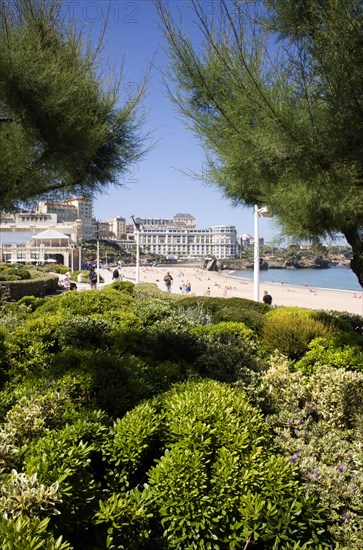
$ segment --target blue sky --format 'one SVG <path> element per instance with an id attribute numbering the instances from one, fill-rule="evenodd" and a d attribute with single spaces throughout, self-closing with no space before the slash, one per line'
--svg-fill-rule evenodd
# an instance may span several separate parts
<path id="1" fill-rule="evenodd" d="M 110 66 L 124 64 L 122 92 L 132 91 L 142 79 L 149 66 L 153 62 L 143 106 L 146 114 L 143 132 L 152 132 L 152 138 L 156 143 L 141 161 L 130 167 L 130 171 L 121 181 L 125 186 L 121 188 L 113 187 L 94 201 L 94 213 L 97 219 L 103 219 L 114 216 L 121 216 L 129 219 L 133 214 L 137 217 L 169 218 L 178 213 L 189 213 L 196 218 L 198 228 L 202 229 L 215 225 L 235 225 L 239 235 L 243 233 L 253 234 L 253 208 L 233 207 L 228 199 L 224 198 L 218 188 L 209 186 L 188 176 L 185 172 L 203 172 L 204 155 L 199 143 L 187 126 L 187 121 L 181 119 L 175 106 L 168 100 L 159 68 L 167 67 L 167 60 L 162 48 L 164 43 L 155 8 L 150 0 L 112 0 L 110 5 L 109 20 L 104 42 L 103 59 Z M 95 38 L 107 12 L 107 0 L 65 0 L 65 8 L 70 16 L 74 16 Z M 171 5 L 174 13 L 181 12 L 186 30 L 197 39 L 196 26 L 187 0 L 172 0 Z M 279 235 L 274 219 L 260 219 L 260 236 L 270 241 Z M 214 2 L 205 0 L 205 10 L 213 11 Z"/>

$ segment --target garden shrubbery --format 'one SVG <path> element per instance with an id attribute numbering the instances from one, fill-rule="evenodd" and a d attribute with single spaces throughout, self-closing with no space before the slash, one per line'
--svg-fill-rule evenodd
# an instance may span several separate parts
<path id="1" fill-rule="evenodd" d="M 238 547 L 246 541 L 265 542 L 272 548 L 295 541 L 317 543 L 325 538 L 317 527 L 324 517 L 324 510 L 320 509 L 316 498 L 308 495 L 299 483 L 287 458 L 283 458 L 274 447 L 272 437 L 261 415 L 249 405 L 245 393 L 211 381 L 183 384 L 150 403 L 141 405 L 115 424 L 113 438 L 108 441 L 106 451 L 114 465 L 109 475 L 116 475 L 116 491 L 107 502 L 101 504 L 97 516 L 98 522 L 107 524 L 111 544 L 118 548 L 129 548 L 133 538 L 133 530 L 137 529 L 139 545 L 159 541 L 160 547 L 175 548 L 207 548 Z"/>
<path id="2" fill-rule="evenodd" d="M 67 550 L 207 548 L 214 549 L 240 548 L 260 550 L 347 549 L 363 547 L 363 456 L 361 446 L 363 430 L 363 351 L 362 320 L 357 316 L 295 308 L 273 308 L 247 300 L 170 295 L 152 285 L 117 282 L 101 291 L 65 293 L 51 298 L 24 297 L 17 303 L 2 304 L 0 322 L 0 533 L 1 549 L 40 548 Z"/>
<path id="3" fill-rule="evenodd" d="M 273 309 L 266 314 L 264 319 L 262 343 L 265 350 L 272 353 L 276 350 L 286 355 L 292 359 L 297 359 L 303 356 L 312 340 L 319 336 L 327 336 L 329 331 L 328 327 L 321 321 L 315 318 L 313 313 L 306 309 L 294 307 L 285 307 L 283 308 Z"/>

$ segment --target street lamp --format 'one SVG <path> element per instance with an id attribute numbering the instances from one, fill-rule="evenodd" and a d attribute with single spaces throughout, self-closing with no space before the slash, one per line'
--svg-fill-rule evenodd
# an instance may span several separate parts
<path id="1" fill-rule="evenodd" d="M 78 260 L 78 267 L 79 271 L 82 271 L 82 243 L 83 237 L 81 237 L 77 240 L 79 241 L 78 248 L 79 253 Z"/>
<path id="2" fill-rule="evenodd" d="M 260 267 L 259 234 L 259 217 L 272 217 L 272 215 L 268 208 L 269 207 L 264 206 L 259 208 L 256 204 L 254 207 L 254 274 L 253 297 L 254 301 L 259 301 L 259 273 Z"/>
<path id="3" fill-rule="evenodd" d="M 139 217 L 136 221 L 133 214 L 132 216 L 131 214 L 131 218 L 133 221 L 136 233 L 136 279 L 135 281 L 137 285 L 139 282 L 139 278 L 140 258 L 140 224 Z"/>
<path id="4" fill-rule="evenodd" d="M 96 245 L 96 255 L 97 273 L 97 288 L 99 288 L 100 280 L 100 252 L 99 233 L 100 233 L 99 228 L 99 222 L 98 220 L 96 224 L 97 230 L 97 234 L 96 232 L 97 238 Z"/>

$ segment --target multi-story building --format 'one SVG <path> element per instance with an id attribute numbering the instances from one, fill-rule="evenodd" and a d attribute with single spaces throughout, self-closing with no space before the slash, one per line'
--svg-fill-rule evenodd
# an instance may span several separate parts
<path id="1" fill-rule="evenodd" d="M 140 230 L 139 237 L 140 247 L 144 252 L 159 255 L 181 259 L 192 258 L 214 257 L 221 259 L 235 257 L 237 252 L 237 234 L 235 226 L 214 226 L 207 229 L 200 229 L 184 227 L 155 228 L 147 227 L 140 224 Z"/>
<path id="2" fill-rule="evenodd" d="M 196 228 L 196 221 L 194 217 L 189 214 L 177 214 L 172 218 L 138 218 L 138 222 L 144 227 L 149 227 L 166 228 L 177 227 Z"/>
<path id="3" fill-rule="evenodd" d="M 24 261 L 28 263 L 37 262 L 52 261 L 72 267 L 77 265 L 77 258 L 82 239 L 92 238 L 92 200 L 86 197 L 79 197 L 62 202 L 40 201 L 34 212 L 28 212 L 24 211 L 12 213 L 0 213 L 0 260 L 11 263 Z"/>
<path id="4" fill-rule="evenodd" d="M 121 217 L 113 217 L 106 220 L 109 226 L 109 233 L 111 238 L 114 238 L 119 240 L 126 237 L 126 219 Z"/>
<path id="5" fill-rule="evenodd" d="M 62 202 L 48 201 L 40 201 L 37 206 L 36 213 L 40 213 L 47 214 L 52 213 L 57 215 L 58 223 L 67 222 L 75 222 L 80 219 L 81 223 L 82 233 L 81 237 L 86 240 L 93 238 L 92 217 L 93 205 L 91 197 L 76 197 L 74 198 L 68 199 Z"/>

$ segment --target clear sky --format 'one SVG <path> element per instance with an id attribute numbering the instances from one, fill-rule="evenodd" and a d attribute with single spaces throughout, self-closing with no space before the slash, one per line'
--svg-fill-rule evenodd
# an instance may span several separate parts
<path id="1" fill-rule="evenodd" d="M 187 120 L 182 120 L 175 107 L 167 97 L 160 70 L 166 67 L 168 62 L 163 50 L 164 42 L 155 8 L 151 0 L 112 0 L 110 5 L 109 20 L 104 42 L 103 59 L 108 59 L 109 66 L 124 64 L 124 81 L 120 91 L 127 93 L 134 90 L 152 64 L 147 90 L 142 106 L 146 113 L 143 132 L 151 132 L 155 146 L 136 164 L 130 167 L 130 172 L 120 181 L 125 185 L 121 188 L 113 187 L 94 201 L 94 216 L 101 220 L 114 216 L 121 216 L 129 220 L 130 216 L 141 217 L 170 218 L 179 213 L 188 213 L 195 216 L 198 228 L 203 229 L 215 225 L 235 225 L 239 236 L 244 233 L 254 234 L 253 208 L 233 207 L 228 199 L 224 198 L 217 187 L 208 186 L 202 181 L 197 181 L 184 172 L 203 172 L 204 155 L 199 143 L 191 131 L 187 129 Z M 65 0 L 65 9 L 96 37 L 107 12 L 107 0 Z M 197 29 L 187 0 L 172 0 L 170 4 L 174 14 L 181 12 L 185 28 L 193 37 L 197 37 Z M 268 242 L 280 235 L 274 220 L 260 218 L 260 235 Z M 206 11 L 212 13 L 215 1 L 205 0 Z"/>

